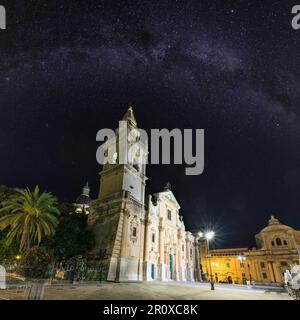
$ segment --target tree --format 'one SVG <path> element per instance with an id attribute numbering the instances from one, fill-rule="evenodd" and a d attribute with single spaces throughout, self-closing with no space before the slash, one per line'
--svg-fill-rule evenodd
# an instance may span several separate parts
<path id="1" fill-rule="evenodd" d="M 19 252 L 19 248 L 17 243 L 15 240 L 10 244 L 8 246 L 6 239 L 6 233 L 8 232 L 0 231 L 0 264 L 10 263 L 15 262 L 16 256 L 17 256 Z"/>
<path id="2" fill-rule="evenodd" d="M 12 188 L 8 187 L 4 185 L 0 185 L 0 203 L 1 203 L 5 200 L 10 196 L 14 194 L 15 194 L 15 190 Z M 6 213 L 1 212 L 3 213 L 0 212 L 0 217 Z"/>
<path id="3" fill-rule="evenodd" d="M 87 222 L 86 224 L 87 216 L 85 215 L 79 215 L 74 213 L 74 208 L 72 204 L 67 203 L 63 203 L 59 205 L 59 209 L 61 213 L 60 217 L 60 221 L 54 236 L 45 238 L 41 245 L 51 251 L 56 261 L 68 261 L 69 259 L 87 252 L 93 247 L 94 243 L 94 237 L 91 231 L 87 230 Z"/>
<path id="4" fill-rule="evenodd" d="M 0 264 L 10 263 L 15 261 L 15 257 L 19 252 L 18 244 L 15 240 L 9 245 L 7 244 L 6 237 L 8 231 L 6 230 L 2 230 L 4 231 L 0 231 Z M 0 185 L 0 203 L 5 200 L 10 196 L 14 194 L 15 193 L 14 189 L 8 187 L 3 185 Z M 0 216 L 1 218 L 1 213 L 2 215 L 4 214 L 0 212 Z"/>
<path id="5" fill-rule="evenodd" d="M 49 274 L 49 266 L 51 262 L 52 258 L 50 253 L 45 250 L 44 248 L 35 246 L 27 250 L 22 257 L 20 261 L 20 264 L 18 268 L 18 272 L 22 275 L 28 278 L 39 278 L 37 279 L 47 278 Z"/>
<path id="6" fill-rule="evenodd" d="M 55 229 L 58 224 L 58 216 L 60 212 L 57 208 L 58 201 L 52 194 L 47 192 L 41 193 L 38 186 L 36 186 L 33 192 L 28 189 L 15 189 L 15 193 L 2 201 L 1 203 L 0 214 L 5 212 L 5 215 L 0 218 L 0 230 L 4 230 L 8 228 L 7 237 L 6 237 L 8 246 L 15 239 L 19 241 L 20 252 L 26 249 L 29 249 L 32 243 L 36 243 L 39 245 L 44 236 L 50 236 L 55 234 Z"/>

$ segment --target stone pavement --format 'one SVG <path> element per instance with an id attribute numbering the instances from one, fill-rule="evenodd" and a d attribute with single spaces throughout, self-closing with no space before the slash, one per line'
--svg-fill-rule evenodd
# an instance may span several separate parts
<path id="1" fill-rule="evenodd" d="M 46 286 L 44 295 L 44 299 L 67 300 L 72 299 L 81 300 L 79 299 L 96 300 L 121 300 L 125 299 L 132 300 L 158 300 L 162 299 L 171 300 L 175 299 L 192 300 L 291 300 L 291 298 L 285 293 L 268 289 L 248 289 L 244 286 L 224 285 L 217 285 L 214 291 L 210 290 L 210 285 L 206 283 L 186 283 L 170 282 L 166 283 L 156 282 L 144 282 L 142 283 L 112 283 L 90 284 L 75 285 L 55 286 Z"/>
<path id="2" fill-rule="evenodd" d="M 46 285 L 44 291 L 43 300 L 79 300 L 83 299 L 92 300 L 121 300 L 125 299 L 132 300 L 159 300 L 163 299 L 168 300 L 178 299 L 189 300 L 292 300 L 286 293 L 281 292 L 277 289 L 268 287 L 264 288 L 248 289 L 244 286 L 217 284 L 214 291 L 210 290 L 210 285 L 207 283 L 195 283 L 189 282 L 185 283 L 175 282 L 166 282 L 120 283 L 109 283 L 105 282 L 100 284 L 90 283 L 75 285 L 66 284 L 62 285 Z M 0 300 L 5 299 L 27 299 L 23 290 L 0 290 Z"/>

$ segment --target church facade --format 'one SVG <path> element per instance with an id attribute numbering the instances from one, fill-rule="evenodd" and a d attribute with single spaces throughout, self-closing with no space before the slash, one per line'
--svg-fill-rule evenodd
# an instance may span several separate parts
<path id="1" fill-rule="evenodd" d="M 128 162 L 123 164 L 119 160 L 119 156 L 115 149 L 115 144 L 119 144 L 123 141 L 133 141 L 136 137 L 130 136 L 136 134 L 137 123 L 131 106 L 122 119 L 127 123 L 127 130 L 125 134 L 116 130 L 116 140 L 106 142 L 106 154 L 114 158 L 108 163 L 104 164 L 100 176 L 100 189 L 98 199 L 91 201 L 88 223 L 95 236 L 96 242 L 93 254 L 99 257 L 101 263 L 106 265 L 108 270 L 107 281 L 148 281 L 155 280 L 194 281 L 197 277 L 196 240 L 192 233 L 186 230 L 180 211 L 180 207 L 171 189 L 170 184 L 166 185 L 162 191 L 145 197 L 146 175 L 146 163 L 138 160 L 141 158 L 145 159 L 148 153 L 147 146 L 143 143 L 131 154 Z"/>

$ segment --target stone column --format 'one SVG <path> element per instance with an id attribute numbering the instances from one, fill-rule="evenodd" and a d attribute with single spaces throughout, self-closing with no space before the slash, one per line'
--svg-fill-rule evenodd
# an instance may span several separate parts
<path id="1" fill-rule="evenodd" d="M 190 254 L 190 241 L 188 237 L 186 237 L 186 260 L 187 276 L 187 280 L 190 281 L 191 281 L 192 277 L 191 276 L 191 271 Z"/>
<path id="2" fill-rule="evenodd" d="M 128 234 L 128 221 L 130 214 L 128 210 L 124 209 L 123 210 L 123 221 L 121 239 L 121 245 L 120 254 L 117 260 L 116 274 L 115 281 L 119 282 L 117 281 L 127 280 L 124 278 L 126 274 L 126 263 L 123 263 L 124 258 L 126 261 L 127 246 L 128 240 L 127 242 Z"/>
<path id="3" fill-rule="evenodd" d="M 124 210 L 123 213 L 123 223 L 121 239 L 121 252 L 120 256 L 123 257 L 127 256 L 126 255 L 127 242 L 128 234 L 128 219 L 130 215 L 128 210 Z"/>
<path id="4" fill-rule="evenodd" d="M 273 268 L 272 263 L 273 262 L 267 262 L 269 272 L 270 276 L 272 282 L 276 282 L 276 281 Z"/>
<path id="5" fill-rule="evenodd" d="M 178 281 L 180 280 L 179 277 L 179 253 L 178 244 L 175 250 L 175 271 L 174 280 Z"/>
<path id="6" fill-rule="evenodd" d="M 254 259 L 253 263 L 255 274 L 256 276 L 257 277 L 252 280 L 256 281 L 260 281 L 261 279 L 261 275 L 258 265 L 258 264 Z"/>
<path id="7" fill-rule="evenodd" d="M 194 280 L 202 281 L 201 271 L 200 262 L 200 248 L 199 248 L 200 246 L 196 238 L 195 243 L 195 251 L 196 267 L 195 265 L 196 269 L 196 279 Z"/>
<path id="8" fill-rule="evenodd" d="M 151 221 L 149 220 L 145 222 L 145 230 L 144 249 L 144 273 L 143 277 L 144 281 L 147 281 L 152 280 L 151 273 L 151 264 L 149 260 L 150 245 L 151 239 Z"/>
<path id="9" fill-rule="evenodd" d="M 145 232 L 145 220 L 141 218 L 140 220 L 140 224 L 139 241 L 139 251 L 138 270 L 138 280 L 142 281 L 143 280 L 144 268 L 143 261 L 144 263 L 144 256 Z"/>
<path id="10" fill-rule="evenodd" d="M 161 226 L 159 226 L 159 278 L 160 280 L 164 280 L 165 278 L 165 269 L 164 252 L 164 228 Z"/>
<path id="11" fill-rule="evenodd" d="M 273 271 L 274 277 L 276 283 L 281 283 L 282 281 L 282 277 L 280 272 L 280 268 L 281 267 L 277 266 L 278 265 L 274 262 L 275 263 L 271 262 L 271 266 Z"/>
<path id="12" fill-rule="evenodd" d="M 178 233 L 178 272 L 179 280 L 183 281 L 183 271 L 182 264 L 183 266 L 182 259 L 182 240 L 181 235 L 182 234 Z"/>

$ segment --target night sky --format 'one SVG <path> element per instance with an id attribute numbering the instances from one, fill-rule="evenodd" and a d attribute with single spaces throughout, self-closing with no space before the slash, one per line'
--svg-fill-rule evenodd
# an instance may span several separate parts
<path id="1" fill-rule="evenodd" d="M 271 213 L 287 224 L 300 229 L 300 32 L 291 28 L 291 9 L 298 1 L 215 1 L 175 1 L 8 1 L 0 0 L 7 10 L 7 30 L 0 31 L 0 183 L 13 187 L 32 187 L 38 184 L 44 190 L 51 191 L 63 200 L 74 201 L 87 179 L 90 183 L 94 199 L 99 191 L 99 172 L 101 168 L 96 161 L 95 155 L 99 144 L 95 139 L 97 131 L 102 128 L 114 128 L 132 103 L 139 126 L 147 130 L 151 128 L 205 128 L 205 170 L 201 176 L 185 176 L 184 165 L 149 165 L 147 169 L 147 193 L 162 191 L 167 181 L 171 182 L 173 191 L 180 204 L 187 229 L 196 229 L 203 225 L 213 228 L 217 234 L 215 245 L 221 247 L 253 245 L 255 234 L 265 226 Z"/>

